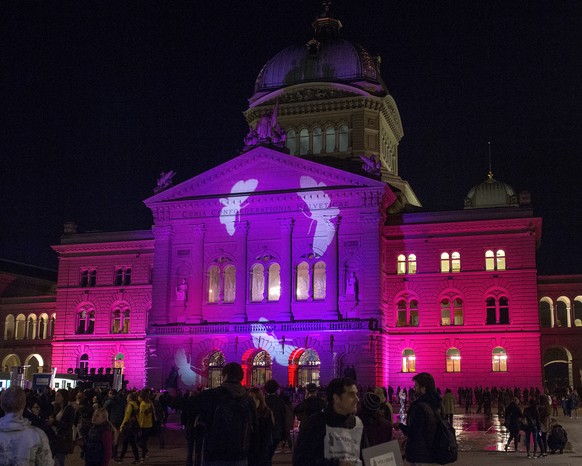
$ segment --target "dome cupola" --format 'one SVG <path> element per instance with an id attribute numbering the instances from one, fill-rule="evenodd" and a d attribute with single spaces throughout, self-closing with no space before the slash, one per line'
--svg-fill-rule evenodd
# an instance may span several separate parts
<path id="1" fill-rule="evenodd" d="M 511 186 L 503 182 L 495 180 L 490 170 L 486 180 L 472 188 L 467 195 L 464 202 L 464 209 L 512 207 L 518 207 L 519 205 L 516 193 Z"/>

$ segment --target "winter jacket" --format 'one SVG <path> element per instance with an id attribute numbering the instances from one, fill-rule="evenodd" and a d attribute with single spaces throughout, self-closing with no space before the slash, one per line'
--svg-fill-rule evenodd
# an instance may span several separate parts
<path id="1" fill-rule="evenodd" d="M 522 414 L 521 410 L 513 400 L 506 409 L 504 414 L 506 419 L 509 422 L 506 426 L 510 433 L 516 434 L 520 429 L 521 419 L 523 414 Z"/>
<path id="2" fill-rule="evenodd" d="M 454 414 L 455 410 L 455 400 L 454 396 L 451 391 L 444 394 L 443 401 L 443 406 L 444 414 L 447 415 Z"/>
<path id="3" fill-rule="evenodd" d="M 54 463 L 47 436 L 41 429 L 32 426 L 30 422 L 17 413 L 7 413 L 4 417 L 0 418 L 0 464 L 4 466 L 54 466 Z"/>
<path id="4" fill-rule="evenodd" d="M 108 466 L 112 451 L 113 437 L 113 432 L 108 422 L 96 425 L 95 423 L 89 430 L 83 447 L 85 462 L 92 464 L 97 464 L 100 466 Z"/>
<path id="5" fill-rule="evenodd" d="M 153 427 L 153 410 L 154 408 L 152 403 L 148 402 L 142 401 L 139 406 L 138 421 L 141 428 L 149 428 Z"/>
<path id="6" fill-rule="evenodd" d="M 334 445 L 334 439 L 339 437 L 352 438 L 357 449 L 358 453 L 357 463 L 352 460 L 355 464 L 360 464 L 361 449 L 369 446 L 363 434 L 363 423 L 357 416 L 351 415 L 346 416 L 338 414 L 329 406 L 323 411 L 314 414 L 303 421 L 296 444 L 293 450 L 293 466 L 335 466 L 339 464 L 339 459 L 333 458 L 332 454 L 327 453 L 328 459 L 326 455 L 326 449 Z M 341 435 L 343 430 L 346 435 Z"/>
<path id="7" fill-rule="evenodd" d="M 431 463 L 431 452 L 435 437 L 438 419 L 435 410 L 442 411 L 442 401 L 437 391 L 431 391 L 420 396 L 410 405 L 407 416 L 407 424 L 400 424 L 400 428 L 407 438 L 405 452 L 406 459 L 410 462 L 415 463 Z"/>

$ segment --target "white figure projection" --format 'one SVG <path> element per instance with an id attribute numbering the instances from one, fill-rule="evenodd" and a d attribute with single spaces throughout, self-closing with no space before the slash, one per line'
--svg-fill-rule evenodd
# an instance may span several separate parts
<path id="1" fill-rule="evenodd" d="M 340 211 L 337 207 L 330 207 L 331 199 L 323 190 L 310 192 L 318 199 L 311 206 L 304 197 L 305 193 L 296 193 L 307 203 L 309 215 L 303 212 L 312 222 L 308 234 L 311 234 L 311 228 L 315 223 L 315 228 L 313 236 L 313 248 L 323 254 L 334 239 L 335 229 L 329 222 L 339 215 Z M 315 188 L 322 188 L 327 186 L 323 182 L 317 183 L 311 176 L 301 176 L 300 181 L 300 185 L 302 189 Z"/>
<path id="2" fill-rule="evenodd" d="M 220 202 L 223 206 L 220 215 L 220 223 L 225 225 L 227 231 L 230 236 L 234 235 L 236 228 L 236 223 L 240 216 L 241 209 L 247 204 L 243 204 L 249 196 L 248 194 L 241 196 L 230 196 L 226 198 L 221 198 Z M 258 180 L 254 179 L 245 180 L 241 180 L 234 184 L 230 191 L 231 194 L 254 192 L 258 185 Z"/>
<path id="3" fill-rule="evenodd" d="M 193 367 L 187 357 L 184 349 L 180 348 L 176 352 L 174 356 L 174 360 L 181 380 L 187 386 L 194 386 L 197 380 L 197 376 L 200 377 L 203 372 L 201 368 Z"/>

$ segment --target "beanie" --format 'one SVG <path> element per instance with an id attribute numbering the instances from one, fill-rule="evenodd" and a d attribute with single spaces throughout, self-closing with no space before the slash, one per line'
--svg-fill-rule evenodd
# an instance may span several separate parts
<path id="1" fill-rule="evenodd" d="M 381 405 L 381 401 L 379 396 L 372 392 L 369 392 L 364 395 L 362 402 L 362 407 L 367 410 L 371 412 L 377 412 Z"/>

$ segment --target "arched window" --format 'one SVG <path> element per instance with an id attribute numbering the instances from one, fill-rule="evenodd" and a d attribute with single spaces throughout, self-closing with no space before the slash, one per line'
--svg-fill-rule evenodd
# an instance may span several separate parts
<path id="1" fill-rule="evenodd" d="M 130 325 L 130 309 L 126 306 L 121 306 L 116 308 L 115 308 L 113 312 L 112 333 L 116 334 L 125 333 L 125 334 L 129 333 Z"/>
<path id="2" fill-rule="evenodd" d="M 77 314 L 77 334 L 91 334 L 94 332 L 95 314 L 95 310 L 91 308 L 83 307 Z"/>
<path id="3" fill-rule="evenodd" d="M 313 154 L 320 154 L 322 151 L 322 146 L 323 138 L 322 131 L 320 127 L 316 127 L 314 128 L 313 129 L 312 135 L 313 141 Z"/>
<path id="4" fill-rule="evenodd" d="M 251 384 L 254 386 L 259 386 L 264 385 L 264 383 L 272 378 L 272 361 L 270 355 L 264 350 L 260 350 L 255 356 L 252 361 L 252 375 Z"/>
<path id="5" fill-rule="evenodd" d="M 11 340 L 15 338 L 15 320 L 13 315 L 11 314 L 6 315 L 5 324 L 4 339 L 7 340 Z"/>
<path id="6" fill-rule="evenodd" d="M 48 329 L 49 319 L 47 314 L 45 313 L 44 313 L 40 315 L 38 325 L 38 335 L 39 339 L 44 339 L 48 338 Z"/>
<path id="7" fill-rule="evenodd" d="M 496 266 L 497 270 L 506 270 L 506 262 L 505 251 L 501 250 L 497 250 L 499 251 L 496 251 Z"/>
<path id="8" fill-rule="evenodd" d="M 281 292 L 280 266 L 278 263 L 273 263 L 269 266 L 268 273 L 268 301 L 279 301 Z"/>
<path id="9" fill-rule="evenodd" d="M 318 260 L 318 256 L 313 253 L 310 253 L 305 256 L 307 260 L 304 260 L 297 265 L 296 270 L 296 300 L 301 301 L 313 299 L 314 300 L 322 300 L 326 298 L 326 265 L 324 261 Z"/>
<path id="10" fill-rule="evenodd" d="M 220 270 L 219 266 L 214 265 L 209 268 L 208 273 L 208 303 L 218 303 L 220 295 Z"/>
<path id="11" fill-rule="evenodd" d="M 574 300 L 573 304 L 574 308 L 574 326 L 578 327 L 582 326 L 582 300 L 578 297 Z"/>
<path id="12" fill-rule="evenodd" d="M 131 284 L 131 280 L 132 268 L 123 266 L 125 267 L 120 267 L 116 268 L 115 274 L 114 285 L 117 286 L 127 286 Z"/>
<path id="13" fill-rule="evenodd" d="M 319 386 L 320 364 L 321 364 L 320 359 L 316 351 L 312 349 L 306 349 L 299 358 L 298 365 L 298 386 L 304 386 L 310 383 L 314 383 Z"/>
<path id="14" fill-rule="evenodd" d="M 264 272 L 264 268 L 262 264 L 255 264 L 252 266 L 251 277 L 251 302 L 262 302 L 264 298 L 264 289 L 265 281 Z"/>
<path id="15" fill-rule="evenodd" d="M 50 328 L 50 334 L 47 336 L 51 337 L 54 335 L 54 331 L 56 322 L 56 314 L 52 314 L 51 317 L 50 321 L 50 325 L 49 330 Z"/>
<path id="16" fill-rule="evenodd" d="M 338 134 L 339 144 L 339 151 L 342 152 L 346 152 L 348 151 L 349 143 L 349 139 L 348 126 L 346 125 L 341 125 L 339 128 Z"/>
<path id="17" fill-rule="evenodd" d="M 408 273 L 411 274 L 415 274 L 417 270 L 416 255 L 414 254 L 409 254 L 408 259 Z"/>
<path id="18" fill-rule="evenodd" d="M 215 259 L 208 269 L 207 278 L 207 303 L 233 303 L 235 299 L 236 287 L 236 269 L 230 258 L 222 256 Z"/>
<path id="19" fill-rule="evenodd" d="M 415 353 L 412 349 L 405 349 L 402 353 L 402 372 L 408 373 L 409 372 L 416 372 L 415 364 L 416 360 Z"/>
<path id="20" fill-rule="evenodd" d="M 236 269 L 233 265 L 229 265 L 224 268 L 224 294 L 223 303 L 234 303 L 236 294 Z"/>
<path id="21" fill-rule="evenodd" d="M 486 325 L 505 324 L 510 324 L 509 315 L 509 303 L 508 298 L 504 296 L 497 297 L 499 298 L 490 297 L 486 299 Z"/>
<path id="22" fill-rule="evenodd" d="M 115 273 L 115 277 L 114 284 L 115 286 L 119 286 L 122 285 L 123 281 L 123 268 L 118 268 Z"/>
<path id="23" fill-rule="evenodd" d="M 215 351 L 209 358 L 208 367 L 208 382 L 209 388 L 214 388 L 219 386 L 223 383 L 222 376 L 222 371 L 226 363 L 223 353 L 219 351 Z"/>
<path id="24" fill-rule="evenodd" d="M 397 274 L 405 274 L 406 272 L 406 257 L 404 254 L 400 254 L 397 258 Z"/>
<path id="25" fill-rule="evenodd" d="M 400 254 L 397 258 L 397 274 L 415 274 L 417 270 L 416 255 L 414 254 L 409 254 L 407 258 L 404 254 Z"/>
<path id="26" fill-rule="evenodd" d="M 132 270 L 131 268 L 125 268 L 124 272 L 123 283 L 124 286 L 128 286 L 131 284 L 131 280 Z"/>
<path id="27" fill-rule="evenodd" d="M 501 347 L 496 347 L 492 353 L 492 368 L 493 372 L 507 372 L 507 355 L 505 349 Z"/>
<path id="28" fill-rule="evenodd" d="M 557 327 L 570 327 L 569 305 L 569 301 L 567 301 L 562 297 L 558 299 L 556 304 L 557 318 Z"/>
<path id="29" fill-rule="evenodd" d="M 452 260 L 451 263 L 451 268 L 452 272 L 460 272 L 461 270 L 461 262 L 460 253 L 458 252 L 453 252 L 451 255 Z"/>
<path id="30" fill-rule="evenodd" d="M 461 357 L 460 352 L 457 348 L 452 348 L 447 350 L 446 357 L 446 372 L 461 372 Z"/>
<path id="31" fill-rule="evenodd" d="M 444 326 L 455 325 L 455 326 L 464 324 L 463 307 L 463 303 L 462 299 L 458 298 L 451 299 L 445 298 L 441 300 L 441 325 Z"/>
<path id="32" fill-rule="evenodd" d="M 326 265 L 324 261 L 319 261 L 315 263 L 313 277 L 314 275 L 313 286 L 314 293 L 313 298 L 316 300 L 322 300 L 326 298 Z"/>
<path id="33" fill-rule="evenodd" d="M 35 338 L 36 338 L 37 332 L 37 324 L 36 315 L 32 314 L 28 317 L 27 323 L 26 336 L 27 339 L 31 340 Z"/>
<path id="34" fill-rule="evenodd" d="M 404 326 L 419 326 L 419 310 L 418 301 L 414 299 L 407 300 L 409 301 L 403 300 L 398 301 L 397 306 L 397 326 L 401 327 Z"/>
<path id="35" fill-rule="evenodd" d="M 335 140 L 335 128 L 331 126 L 326 127 L 325 136 L 325 141 L 326 153 L 331 153 L 335 152 L 336 141 Z"/>
<path id="36" fill-rule="evenodd" d="M 89 357 L 87 354 L 83 354 L 80 358 L 79 365 L 79 367 L 81 374 L 87 374 L 89 370 Z"/>
<path id="37" fill-rule="evenodd" d="M 94 269 L 90 271 L 89 280 L 89 285 L 87 286 L 94 287 L 96 286 L 96 270 Z"/>
<path id="38" fill-rule="evenodd" d="M 301 262 L 297 267 L 297 274 L 296 295 L 296 299 L 299 301 L 308 299 L 310 294 L 310 285 L 309 264 L 306 262 Z"/>
<path id="39" fill-rule="evenodd" d="M 308 129 L 304 128 L 302 129 L 301 129 L 299 134 L 300 136 L 300 148 L 299 155 L 305 155 L 308 153 L 309 147 L 309 134 Z"/>
<path id="40" fill-rule="evenodd" d="M 290 155 L 296 155 L 296 134 L 295 130 L 288 130 L 286 136 L 286 146 L 289 150 Z"/>
<path id="41" fill-rule="evenodd" d="M 538 306 L 540 326 L 544 328 L 551 328 L 553 323 L 552 314 L 552 304 L 545 300 L 541 300 Z"/>
<path id="42" fill-rule="evenodd" d="M 89 271 L 87 270 L 82 270 L 81 273 L 80 283 L 80 287 L 87 287 L 89 282 Z"/>
<path id="43" fill-rule="evenodd" d="M 485 267 L 486 271 L 491 271 L 495 270 L 495 256 L 493 251 L 488 249 L 485 253 Z"/>
<path id="44" fill-rule="evenodd" d="M 441 255 L 440 268 L 442 273 L 446 273 L 450 272 L 450 256 L 447 252 L 443 252 Z"/>
<path id="45" fill-rule="evenodd" d="M 485 253 L 485 268 L 487 271 L 500 270 L 506 270 L 505 251 L 503 250 L 497 250 L 495 253 L 491 250 L 487 250 Z"/>
<path id="46" fill-rule="evenodd" d="M 21 340 L 25 338 L 26 330 L 26 318 L 23 314 L 19 314 L 16 319 L 16 324 L 15 339 L 17 340 Z"/>

